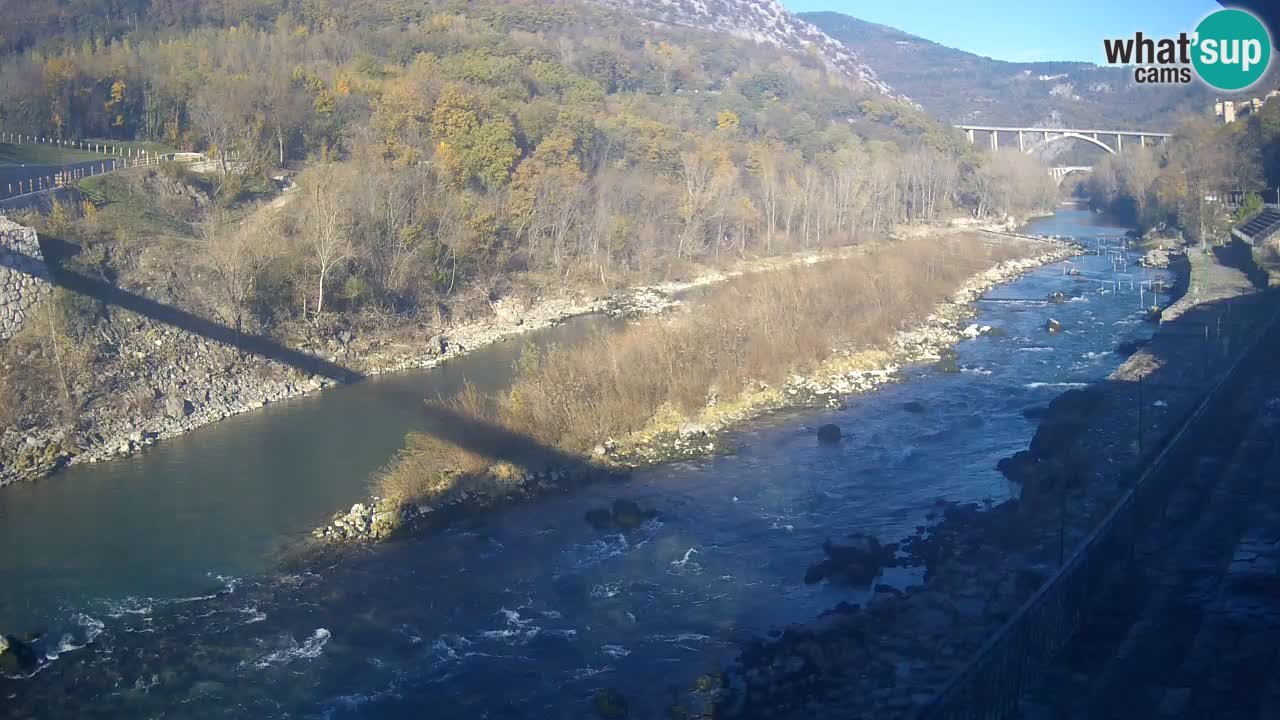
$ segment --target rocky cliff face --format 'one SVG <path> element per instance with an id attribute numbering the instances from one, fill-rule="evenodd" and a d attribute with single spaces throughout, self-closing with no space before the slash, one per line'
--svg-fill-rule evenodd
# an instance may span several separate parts
<path id="1" fill-rule="evenodd" d="M 48 273 L 38 242 L 35 230 L 19 225 L 0 215 L 0 341 L 7 340 L 19 331 L 36 306 L 51 290 Z"/>
<path id="2" fill-rule="evenodd" d="M 627 12 L 645 21 L 727 33 L 737 37 L 799 53 L 816 51 L 828 67 L 865 83 L 873 90 L 888 95 L 895 95 L 893 88 L 879 78 L 871 68 L 862 62 L 851 49 L 811 24 L 800 19 L 785 9 L 779 0 L 595 0 L 601 3 Z"/>

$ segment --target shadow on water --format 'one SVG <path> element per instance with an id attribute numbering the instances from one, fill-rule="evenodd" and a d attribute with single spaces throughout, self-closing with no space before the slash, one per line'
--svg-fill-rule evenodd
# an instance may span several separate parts
<path id="1" fill-rule="evenodd" d="M 107 306 L 130 311 L 156 321 L 285 365 L 306 373 L 323 376 L 342 383 L 352 383 L 365 379 L 365 375 L 342 365 L 290 348 L 267 336 L 247 333 L 77 272 L 66 267 L 64 261 L 78 251 L 77 246 L 52 238 L 40 238 L 53 285 L 100 302 Z M 501 460 L 520 463 L 574 464 L 577 458 L 495 424 L 467 416 L 437 404 L 424 403 L 418 398 L 396 393 L 386 393 L 384 398 L 398 406 L 411 405 L 428 424 L 429 432 L 441 439 L 475 453 Z M 6 256 L 5 265 L 20 272 L 32 274 L 22 262 L 36 259 L 14 253 Z"/>

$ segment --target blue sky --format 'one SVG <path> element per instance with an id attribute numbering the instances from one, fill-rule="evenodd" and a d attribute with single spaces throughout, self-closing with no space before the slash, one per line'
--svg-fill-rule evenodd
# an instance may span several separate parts
<path id="1" fill-rule="evenodd" d="M 1192 30 L 1202 17 L 1222 7 L 1212 0 L 978 0 L 969 3 L 958 0 L 781 0 L 792 12 L 830 10 L 893 27 L 936 42 L 993 58 L 1012 61 L 1063 60 L 1103 62 L 1103 38 L 1131 36 L 1139 30 L 1150 36 L 1165 37 Z"/>

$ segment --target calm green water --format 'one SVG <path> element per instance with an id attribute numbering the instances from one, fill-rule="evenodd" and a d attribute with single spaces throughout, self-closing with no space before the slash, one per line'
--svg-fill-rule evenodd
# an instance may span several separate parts
<path id="1" fill-rule="evenodd" d="M 577 317 L 563 324 L 491 345 L 432 369 L 378 377 L 242 414 L 156 445 L 137 456 L 69 468 L 41 482 L 18 484 L 0 492 L 0 631 L 11 632 L 41 627 L 51 614 L 96 598 L 140 595 L 160 597 L 191 595 L 208 588 L 212 577 L 253 575 L 271 567 L 278 551 L 338 511 L 368 495 L 368 478 L 402 446 L 406 432 L 424 429 L 423 398 L 453 395 L 466 380 L 484 391 L 498 391 L 508 384 L 513 364 L 526 344 L 571 343 L 607 325 L 605 317 Z"/>

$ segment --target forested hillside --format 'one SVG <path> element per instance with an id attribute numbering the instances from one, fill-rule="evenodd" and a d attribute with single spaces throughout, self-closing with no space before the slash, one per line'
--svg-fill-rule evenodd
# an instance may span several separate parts
<path id="1" fill-rule="evenodd" d="M 657 262 L 849 240 L 858 231 L 879 231 L 892 222 L 932 218 L 955 206 L 1003 213 L 1044 198 L 978 197 L 990 183 L 969 182 L 983 169 L 953 132 L 848 74 L 831 71 L 822 60 L 693 29 L 636 27 L 629 17 L 595 4 L 512 2 L 253 3 L 206 5 L 154 1 L 93 5 L 62 23 L 46 21 L 50 39 L 8 55 L 0 69 L 0 124 L 9 130 L 73 139 L 89 136 L 152 140 L 237 157 L 252 174 L 337 162 L 304 185 L 306 208 L 295 230 L 304 242 L 317 242 L 319 220 L 340 229 L 333 262 L 320 262 L 308 284 L 295 275 L 273 295 L 310 292 L 309 313 L 332 307 L 318 286 L 344 287 L 343 303 L 415 307 L 494 271 L 531 268 L 596 278 L 653 270 Z"/>
<path id="2" fill-rule="evenodd" d="M 959 134 L 819 51 L 791 53 L 781 46 L 646 16 L 643 22 L 613 3 L 412 0 L 251 0 L 204 3 L 171 0 L 102 1 L 18 8 L 28 19 L 8 29 L 0 66 L 0 128 L 70 140 L 91 137 L 155 142 L 229 159 L 222 172 L 196 178 L 173 166 L 89 180 L 84 206 L 61 208 L 40 222 L 43 235 L 68 242 L 67 264 L 84 274 L 234 327 L 299 344 L 323 345 L 347 329 L 441 328 L 461 318 L 483 316 L 495 300 L 576 289 L 600 294 L 637 281 L 668 278 L 745 256 L 845 244 L 888 231 L 897 223 L 1026 212 L 1053 203 L 1053 185 L 1033 160 L 1017 153 L 979 154 Z M 96 360 L 115 356 L 111 312 L 88 301 L 61 302 L 65 333 L 89 381 Z M 39 390 L 75 382 L 51 383 L 27 362 L 28 381 L 6 383 L 32 391 L 8 404 L 18 409 L 48 407 Z M 296 175 L 297 191 L 274 199 L 271 177 Z M 66 405 L 84 404 L 74 387 L 59 394 Z"/>

